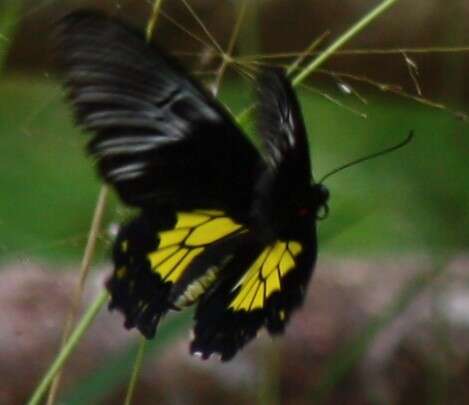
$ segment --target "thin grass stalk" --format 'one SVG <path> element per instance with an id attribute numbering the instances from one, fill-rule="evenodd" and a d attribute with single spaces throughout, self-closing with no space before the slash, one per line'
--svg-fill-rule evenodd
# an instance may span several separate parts
<path id="1" fill-rule="evenodd" d="M 280 354 L 278 341 L 272 340 L 260 350 L 257 357 L 257 360 L 262 370 L 258 379 L 257 399 L 256 403 L 259 405 L 281 405 L 280 379 L 281 369 L 281 354 Z"/>
<path id="2" fill-rule="evenodd" d="M 295 72 L 306 59 L 310 55 L 312 54 L 313 50 L 317 48 L 331 32 L 327 31 L 318 37 L 314 39 L 311 43 L 303 52 L 299 54 L 297 58 L 290 64 L 286 70 L 287 75 L 290 76 Z"/>
<path id="3" fill-rule="evenodd" d="M 295 88 L 302 83 L 308 76 L 334 54 L 337 50 L 343 46 L 372 22 L 398 1 L 399 0 L 385 0 L 369 12 L 355 24 L 351 26 L 348 30 L 338 37 L 327 49 L 322 52 L 292 80 L 292 84 Z M 254 106 L 250 106 L 239 114 L 237 117 L 238 124 L 244 126 L 254 110 Z"/>
<path id="4" fill-rule="evenodd" d="M 184 5 L 188 11 L 201 28 L 206 35 L 207 37 L 210 41 L 213 47 L 215 47 L 218 52 L 222 55 L 224 54 L 222 47 L 220 45 L 216 39 L 207 28 L 205 24 L 204 24 L 202 20 L 186 0 L 180 0 Z"/>
<path id="5" fill-rule="evenodd" d="M 152 37 L 155 30 L 156 26 L 163 2 L 163 0 L 154 0 L 151 14 L 147 24 L 146 31 L 146 38 L 149 42 L 150 41 Z"/>
<path id="6" fill-rule="evenodd" d="M 103 360 L 93 371 L 77 381 L 60 397 L 60 403 L 70 405 L 97 404 L 104 403 L 109 394 L 129 382 L 129 370 L 132 370 L 139 348 L 140 340 L 132 341 L 124 348 L 116 352 L 108 353 Z M 178 337 L 180 337 L 182 332 L 187 330 L 187 325 L 193 317 L 193 310 L 188 310 L 168 317 L 158 330 L 157 338 L 146 342 L 144 361 L 151 355 L 160 355 Z"/>
<path id="7" fill-rule="evenodd" d="M 146 347 L 146 339 L 142 336 L 140 339 L 140 341 L 134 363 L 130 380 L 128 386 L 124 403 L 124 405 L 131 405 L 133 396 L 143 363 L 143 360 Z"/>
<path id="8" fill-rule="evenodd" d="M 60 350 L 63 348 L 71 332 L 77 318 L 83 293 L 86 279 L 89 273 L 91 262 L 95 252 L 97 240 L 100 230 L 107 202 L 109 189 L 105 185 L 101 187 L 95 208 L 87 242 L 81 264 L 79 275 L 79 281 L 74 291 L 71 305 L 62 335 Z M 47 400 L 47 405 L 54 405 L 61 379 L 62 370 L 59 370 L 54 379 L 50 388 Z"/>
<path id="9" fill-rule="evenodd" d="M 90 306 L 81 319 L 77 326 L 56 358 L 50 366 L 33 393 L 27 405 L 38 405 L 50 384 L 55 376 L 63 366 L 76 347 L 80 340 L 91 324 L 101 309 L 108 300 L 108 295 L 107 291 L 103 289 L 92 304 Z"/>
<path id="10" fill-rule="evenodd" d="M 425 47 L 411 47 L 389 48 L 356 48 L 340 49 L 335 52 L 335 55 L 347 56 L 374 55 L 402 55 L 402 53 L 411 54 L 428 54 L 469 53 L 469 46 L 427 46 Z M 238 62 L 250 62 L 258 60 L 281 59 L 290 59 L 294 57 L 298 57 L 304 53 L 304 51 L 296 52 L 282 52 L 265 54 L 240 56 L 237 59 Z M 312 51 L 309 55 L 319 55 L 322 51 Z"/>
<path id="11" fill-rule="evenodd" d="M 292 82 L 293 86 L 297 86 L 303 81 L 316 69 L 328 59 L 340 48 L 344 45 L 389 8 L 399 0 L 385 0 L 377 6 L 351 27 L 344 33 L 306 67 L 294 78 Z"/>
<path id="12" fill-rule="evenodd" d="M 221 85 L 221 81 L 227 67 L 231 62 L 231 58 L 240 30 L 240 28 L 245 17 L 248 3 L 249 0 L 243 0 L 241 4 L 237 19 L 228 44 L 227 51 L 223 55 L 222 62 L 219 69 L 215 83 L 214 88 L 214 92 L 218 93 L 219 89 Z"/>

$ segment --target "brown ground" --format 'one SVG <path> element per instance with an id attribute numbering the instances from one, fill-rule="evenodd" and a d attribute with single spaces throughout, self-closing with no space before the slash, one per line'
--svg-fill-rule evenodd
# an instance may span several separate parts
<path id="1" fill-rule="evenodd" d="M 306 305 L 294 318 L 284 337 L 272 341 L 263 334 L 231 363 L 220 364 L 216 358 L 205 362 L 189 357 L 188 350 L 189 331 L 157 358 L 148 358 L 138 388 L 136 403 L 143 404 L 173 404 L 203 404 L 221 400 L 226 404 L 250 404 L 257 395 L 279 397 L 282 404 L 307 404 L 325 379 L 327 367 L 344 346 L 362 334 L 371 320 L 384 314 L 416 277 L 431 270 L 431 263 L 424 256 L 404 259 L 369 262 L 350 259 L 344 260 L 322 259 L 310 288 Z M 468 357 L 469 353 L 469 257 L 454 258 L 445 268 L 427 287 L 410 294 L 409 305 L 377 334 L 363 356 L 358 356 L 357 362 L 330 390 L 326 390 L 325 404 L 369 404 L 380 403 L 407 404 L 426 403 L 436 396 L 440 403 L 469 403 L 469 389 L 465 381 L 469 379 Z M 0 404 L 22 404 L 53 357 L 59 343 L 61 331 L 76 279 L 73 274 L 26 262 L 2 266 L 0 275 Z M 67 387 L 135 339 L 137 333 L 124 331 L 121 316 L 103 311 L 83 340 L 66 370 L 64 383 Z M 84 299 L 84 306 L 96 295 L 105 277 L 106 271 L 98 270 L 91 276 Z M 116 393 L 106 403 L 121 403 L 123 393 Z M 354 353 L 349 349 L 349 358 Z"/>

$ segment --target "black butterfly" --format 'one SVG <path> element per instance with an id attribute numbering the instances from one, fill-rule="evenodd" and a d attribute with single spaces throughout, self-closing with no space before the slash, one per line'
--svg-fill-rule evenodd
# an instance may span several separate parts
<path id="1" fill-rule="evenodd" d="M 302 303 L 308 281 L 315 265 L 317 250 L 315 223 L 329 196 L 327 189 L 312 180 L 306 131 L 298 102 L 289 82 L 282 70 L 264 70 L 257 79 L 257 122 L 263 145 L 261 153 L 246 138 L 223 106 L 170 57 L 153 45 L 148 44 L 142 35 L 115 19 L 93 12 L 74 12 L 61 21 L 58 31 L 58 57 L 64 70 L 66 87 L 78 124 L 93 134 L 87 150 L 97 161 L 99 172 L 104 181 L 113 185 L 123 202 L 140 209 L 139 215 L 120 229 L 113 250 L 115 270 L 107 285 L 111 296 L 110 307 L 124 312 L 126 328 L 136 327 L 148 338 L 153 337 L 160 318 L 170 309 L 177 310 L 198 301 L 191 352 L 206 358 L 217 352 L 223 360 L 231 359 L 264 325 L 271 334 L 281 333 L 295 308 Z"/>

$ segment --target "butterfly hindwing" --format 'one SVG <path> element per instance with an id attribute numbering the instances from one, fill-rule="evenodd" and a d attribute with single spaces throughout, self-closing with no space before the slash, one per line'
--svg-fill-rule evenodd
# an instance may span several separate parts
<path id="1" fill-rule="evenodd" d="M 115 271 L 107 285 L 112 297 L 110 307 L 119 309 L 125 314 L 127 327 L 137 327 L 147 337 L 153 337 L 159 319 L 170 309 L 179 309 L 190 304 L 199 298 L 214 282 L 220 269 L 230 258 L 230 254 L 246 232 L 245 228 L 220 211 L 206 210 L 197 210 L 189 212 L 173 212 L 162 210 L 154 214 L 144 213 L 132 221 L 121 229 L 115 243 L 114 250 Z"/>
<path id="2" fill-rule="evenodd" d="M 221 360 L 229 360 L 264 327 L 272 334 L 282 333 L 292 311 L 303 302 L 306 287 L 312 271 L 316 257 L 316 241 L 312 234 L 307 238 L 274 241 L 267 246 L 255 244 L 242 250 L 244 254 L 233 260 L 227 268 L 222 271 L 228 276 L 201 300 L 196 311 L 196 323 L 194 329 L 194 339 L 191 345 L 191 351 L 206 358 L 215 353 L 221 356 Z"/>

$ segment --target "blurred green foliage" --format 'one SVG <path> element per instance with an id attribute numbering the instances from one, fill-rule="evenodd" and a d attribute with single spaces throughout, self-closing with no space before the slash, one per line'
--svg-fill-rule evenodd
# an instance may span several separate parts
<path id="1" fill-rule="evenodd" d="M 92 166 L 84 160 L 83 139 L 72 126 L 70 118 L 62 102 L 59 88 L 51 82 L 30 79 L 18 80 L 12 79 L 1 83 L 2 90 L 0 100 L 0 133 L 3 156 L 0 162 L 2 197 L 0 201 L 0 225 L 4 230 L 1 250 L 3 255 L 16 256 L 41 256 L 49 258 L 73 255 L 77 258 L 83 248 L 99 184 L 94 178 Z"/>

